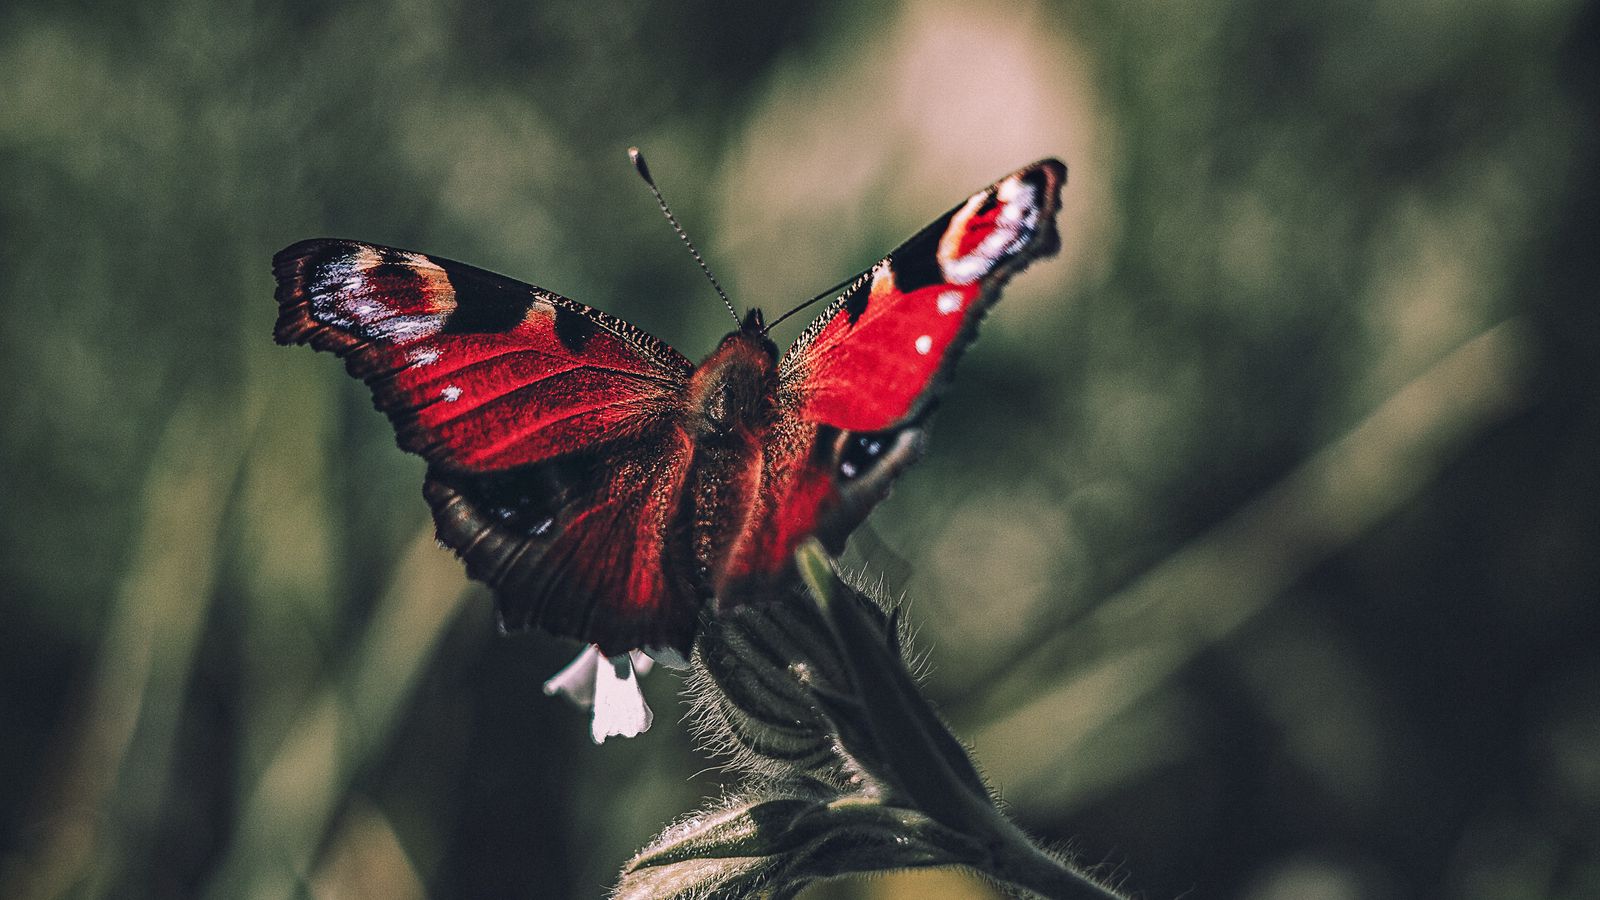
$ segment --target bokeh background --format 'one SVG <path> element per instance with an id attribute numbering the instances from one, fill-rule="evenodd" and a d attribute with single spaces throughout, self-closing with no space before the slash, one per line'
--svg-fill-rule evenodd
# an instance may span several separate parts
<path id="1" fill-rule="evenodd" d="M 9 897 L 599 897 L 630 853 L 726 780 L 683 734 L 674 675 L 647 679 L 658 725 L 642 739 L 592 746 L 583 717 L 539 689 L 576 648 L 542 637 L 497 638 L 489 600 L 430 539 L 418 460 L 396 451 L 387 424 L 332 357 L 272 345 L 271 254 L 304 236 L 354 236 L 472 261 L 624 315 L 698 359 L 728 327 L 721 309 L 624 158 L 642 144 L 663 189 L 738 303 L 780 311 L 862 268 L 976 187 L 1045 154 L 1068 161 L 1063 254 L 1017 280 L 973 347 L 934 426 L 931 451 L 854 541 L 851 561 L 908 598 L 934 696 L 1024 825 L 1145 898 L 1575 898 L 1600 896 L 1600 320 L 1596 310 L 1600 18 L 1581 2 L 1105 2 L 637 3 L 148 1 L 136 4 L 19 1 L 0 12 L 0 421 L 0 894 Z M 953 873 L 820 886 L 810 898 L 983 896 L 984 887 Z"/>

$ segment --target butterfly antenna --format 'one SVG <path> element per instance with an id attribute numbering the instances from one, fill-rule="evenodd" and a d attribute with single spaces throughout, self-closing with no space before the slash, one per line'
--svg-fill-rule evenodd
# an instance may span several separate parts
<path id="1" fill-rule="evenodd" d="M 763 334 L 769 333 L 776 326 L 788 318 L 822 300 L 830 297 L 840 290 L 851 285 L 861 278 L 867 272 L 861 272 L 829 288 L 810 299 L 788 310 L 763 329 Z"/>
<path id="2" fill-rule="evenodd" d="M 737 324 L 741 322 L 737 311 L 703 259 L 701 255 L 675 217 L 652 177 L 641 151 L 636 147 L 630 147 L 628 151 L 630 160 L 653 194 L 664 214 L 724 303 Z"/>
<path id="3" fill-rule="evenodd" d="M 844 280 L 784 313 L 764 328 L 763 334 L 768 333 L 781 322 L 821 300 L 831 296 L 841 289 L 848 288 L 875 270 L 878 263 L 851 277 Z M 924 236 L 936 227 L 942 227 L 942 220 L 935 220 L 901 245 L 901 249 Z"/>

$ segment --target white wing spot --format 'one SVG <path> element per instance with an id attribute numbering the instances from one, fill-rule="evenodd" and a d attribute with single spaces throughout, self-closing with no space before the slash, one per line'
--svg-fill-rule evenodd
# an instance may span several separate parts
<path id="1" fill-rule="evenodd" d="M 918 353 L 922 355 L 926 355 L 931 351 L 932 345 L 932 338 L 928 335 L 922 335 L 917 338 L 915 342 L 915 347 Z"/>
<path id="2" fill-rule="evenodd" d="M 437 361 L 440 355 L 440 351 L 436 348 L 420 348 L 411 352 L 408 357 L 411 364 L 417 366 L 427 365 Z"/>
<path id="3" fill-rule="evenodd" d="M 436 334 L 440 330 L 442 317 L 435 315 L 397 315 L 375 322 L 368 326 L 371 336 L 395 343 L 406 343 Z"/>
<path id="4" fill-rule="evenodd" d="M 956 290 L 947 290 L 938 296 L 936 303 L 939 313 L 946 315 L 957 312 L 962 308 L 963 300 L 961 292 Z"/>
<path id="5" fill-rule="evenodd" d="M 361 246 L 351 255 L 350 264 L 356 272 L 363 272 L 382 264 L 382 257 L 375 248 L 368 246 Z"/>
<path id="6" fill-rule="evenodd" d="M 453 385 L 448 385 L 442 389 L 441 394 L 442 398 L 447 402 L 454 402 L 460 398 L 463 392 L 460 387 Z"/>
<path id="7" fill-rule="evenodd" d="M 1004 204 L 1008 205 L 1021 198 L 1023 183 L 1019 177 L 1012 176 L 1006 179 L 998 185 L 996 193 L 999 200 Z"/>

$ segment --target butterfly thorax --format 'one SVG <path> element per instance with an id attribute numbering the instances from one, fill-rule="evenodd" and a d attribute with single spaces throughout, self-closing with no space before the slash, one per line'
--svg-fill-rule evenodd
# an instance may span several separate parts
<path id="1" fill-rule="evenodd" d="M 687 391 L 688 431 L 697 441 L 730 439 L 740 432 L 763 433 L 771 423 L 777 380 L 777 350 L 774 344 L 758 331 L 742 329 L 728 335 L 694 372 Z"/>

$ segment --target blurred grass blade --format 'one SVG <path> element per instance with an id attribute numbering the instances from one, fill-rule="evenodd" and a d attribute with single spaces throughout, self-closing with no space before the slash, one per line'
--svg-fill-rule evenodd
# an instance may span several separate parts
<path id="1" fill-rule="evenodd" d="M 428 892 L 392 824 L 378 809 L 358 796 L 347 807 L 334 831 L 310 881 L 310 894 L 318 900 L 426 900 Z"/>
<path id="2" fill-rule="evenodd" d="M 355 774 L 388 740 L 416 682 L 430 660 L 440 638 L 470 593 L 454 558 L 436 545 L 430 525 L 411 542 L 349 665 L 336 682 L 320 691 L 298 718 L 257 781 L 237 819 L 232 842 L 206 893 L 211 898 L 291 896 L 313 866 L 314 858 Z"/>
<path id="3" fill-rule="evenodd" d="M 991 775 L 1017 806 L 1071 802 L 1070 771 L 1061 768 L 1061 760 L 1081 759 L 1084 740 L 1155 689 L 1203 649 L 1221 640 L 1272 602 L 1309 569 L 1362 535 L 1417 495 L 1484 427 L 1500 419 L 1521 400 L 1529 365 L 1529 340 L 1520 321 L 1509 320 L 1474 337 L 1394 394 L 1370 416 L 1249 505 L 1099 607 L 1078 626 L 1064 631 L 1017 662 L 1009 678 L 992 688 L 991 697 L 1031 697 L 1027 703 L 978 732 L 975 744 Z M 1041 674 L 1061 670 L 1061 661 L 1087 654 L 1092 661 L 1044 684 Z"/>
<path id="4" fill-rule="evenodd" d="M 825 614 L 829 613 L 836 602 L 836 578 L 831 561 L 826 553 L 815 539 L 805 541 L 796 551 L 795 556 L 800 574 L 815 601 L 823 608 Z"/>
<path id="5" fill-rule="evenodd" d="M 184 692 L 193 667 L 196 645 L 217 578 L 222 519 L 253 432 L 254 413 L 193 393 L 179 404 L 159 443 L 144 487 L 140 533 L 120 590 L 108 606 L 101 644 L 77 715 L 71 715 L 58 767 L 43 780 L 34 821 L 44 821 L 42 846 L 25 867 L 0 875 L 0 896 L 52 898 L 83 892 L 85 883 L 105 885 L 122 853 L 142 848 L 115 846 L 118 842 L 141 839 L 152 831 L 165 793 Z"/>

